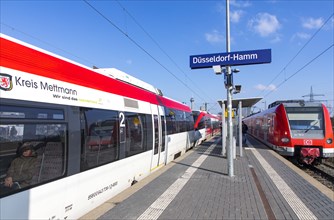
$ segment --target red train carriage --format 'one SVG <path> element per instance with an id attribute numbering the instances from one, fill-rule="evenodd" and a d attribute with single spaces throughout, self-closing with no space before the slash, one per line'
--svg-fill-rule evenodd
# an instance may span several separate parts
<path id="1" fill-rule="evenodd" d="M 304 102 L 304 100 L 290 100 L 288 101 L 276 101 L 270 105 L 268 110 L 252 115 L 244 119 L 244 121 L 249 127 L 248 133 L 265 143 L 282 155 L 296 158 L 299 161 L 303 163 L 310 164 L 318 159 L 325 158 L 334 157 L 333 132 L 329 113 L 327 109 L 323 104 L 317 103 Z"/>
<path id="2" fill-rule="evenodd" d="M 195 143 L 199 144 L 209 138 L 219 133 L 220 131 L 220 127 L 221 117 L 217 115 L 212 114 L 206 111 L 192 111 L 194 119 L 195 139 L 196 137 L 197 142 Z"/>

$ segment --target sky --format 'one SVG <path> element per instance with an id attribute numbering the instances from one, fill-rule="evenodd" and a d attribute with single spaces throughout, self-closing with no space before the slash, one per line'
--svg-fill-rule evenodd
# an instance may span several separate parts
<path id="1" fill-rule="evenodd" d="M 198 110 L 206 105 L 209 111 L 216 114 L 221 111 L 218 100 L 226 99 L 227 93 L 224 83 L 224 76 L 215 74 L 212 68 L 190 69 L 190 55 L 226 53 L 227 49 L 226 22 L 226 1 L 213 1 L 199 0 L 195 1 L 159 0 L 144 1 L 138 0 L 113 1 L 109 0 L 98 1 L 84 0 L 44 0 L 32 1 L 0 0 L 1 33 L 5 34 L 89 67 L 115 68 L 146 82 L 161 90 L 165 96 L 192 106 L 190 100 L 194 99 L 193 108 Z M 233 99 L 256 97 L 263 98 L 253 107 L 254 111 L 263 110 L 271 103 L 277 100 L 301 99 L 309 100 L 312 87 L 315 100 L 321 100 L 334 115 L 334 56 L 334 0 L 256 0 L 250 1 L 229 0 L 230 26 L 230 52 L 241 51 L 271 49 L 271 63 L 236 66 L 231 67 L 241 71 L 234 74 L 234 84 L 242 86 L 240 94 L 233 94 Z"/>

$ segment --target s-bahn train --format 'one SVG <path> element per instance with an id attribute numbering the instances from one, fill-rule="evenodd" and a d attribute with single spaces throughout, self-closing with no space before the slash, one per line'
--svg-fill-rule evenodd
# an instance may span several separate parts
<path id="1" fill-rule="evenodd" d="M 209 113 L 210 112 L 204 111 L 199 110 L 195 111 L 196 110 L 192 111 L 194 119 L 195 139 L 196 141 L 195 145 L 199 144 L 212 137 L 215 135 L 219 134 L 220 130 L 221 120 L 221 116 Z"/>
<path id="2" fill-rule="evenodd" d="M 243 120 L 248 126 L 248 133 L 268 145 L 280 154 L 297 160 L 298 162 L 306 164 L 311 164 L 324 158 L 334 157 L 333 131 L 329 112 L 325 105 L 318 103 L 306 102 L 303 100 L 284 100 L 282 101 L 277 101 L 269 105 L 268 109 L 262 112 L 247 117 Z"/>
<path id="3" fill-rule="evenodd" d="M 184 153 L 194 145 L 194 122 L 191 109 L 186 105 L 163 96 L 161 92 L 149 84 L 134 78 L 116 69 L 92 69 L 2 34 L 0 34 L 0 88 L 1 92 L 0 121 L 0 219 L 77 219 Z M 15 158 L 22 160 L 29 159 L 29 164 L 35 164 L 32 169 L 19 165 L 20 170 L 9 180 L 7 172 Z M 15 187 L 6 187 L 7 180 L 15 183 Z M 26 145 L 28 149 L 23 150 L 19 147 Z M 31 151 L 28 157 L 23 152 Z"/>

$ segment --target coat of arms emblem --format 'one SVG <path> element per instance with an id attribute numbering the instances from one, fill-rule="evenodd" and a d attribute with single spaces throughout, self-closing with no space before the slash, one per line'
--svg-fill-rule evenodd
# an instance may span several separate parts
<path id="1" fill-rule="evenodd" d="M 12 77 L 12 76 L 7 74 L 1 73 L 0 74 L 0 89 L 5 91 L 9 91 L 13 88 Z"/>

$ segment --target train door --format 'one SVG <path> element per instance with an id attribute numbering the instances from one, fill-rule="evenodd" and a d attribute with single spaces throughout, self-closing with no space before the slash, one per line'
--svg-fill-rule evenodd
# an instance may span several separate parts
<path id="1" fill-rule="evenodd" d="M 165 118 L 163 112 L 164 111 L 162 107 L 158 107 L 158 109 L 157 114 L 153 114 L 154 135 L 154 140 L 153 153 L 151 166 L 151 170 L 154 170 L 165 163 L 166 155 L 166 150 L 165 143 L 166 133 Z"/>

